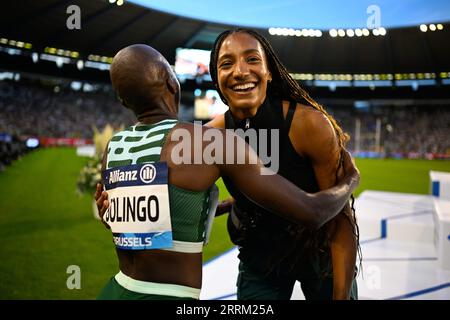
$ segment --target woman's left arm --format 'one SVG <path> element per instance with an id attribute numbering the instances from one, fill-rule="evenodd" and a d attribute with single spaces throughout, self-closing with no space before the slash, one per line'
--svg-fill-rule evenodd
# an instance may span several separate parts
<path id="1" fill-rule="evenodd" d="M 340 179 L 343 175 L 343 169 L 336 175 L 339 165 L 340 151 L 336 134 L 330 122 L 323 113 L 308 107 L 297 107 L 292 124 L 290 132 L 290 138 L 297 152 L 301 155 L 310 159 L 312 164 L 318 185 L 321 190 L 329 188 L 337 183 L 336 176 Z M 351 287 L 354 277 L 357 247 L 357 243 L 350 220 L 350 206 L 346 205 L 342 211 L 332 220 L 328 223 L 334 223 L 334 231 L 331 238 L 331 251 L 333 270 L 333 299 L 349 299 Z"/>

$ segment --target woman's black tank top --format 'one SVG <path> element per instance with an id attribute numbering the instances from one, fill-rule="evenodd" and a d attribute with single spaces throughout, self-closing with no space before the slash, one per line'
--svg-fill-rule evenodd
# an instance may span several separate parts
<path id="1" fill-rule="evenodd" d="M 270 142 L 270 134 L 271 130 L 275 129 L 279 130 L 279 169 L 278 173 L 302 189 L 307 192 L 317 192 L 319 190 L 311 162 L 297 153 L 292 144 L 288 135 L 296 105 L 295 101 L 289 104 L 289 110 L 285 119 L 283 115 L 282 99 L 266 97 L 265 101 L 259 109 L 254 117 L 241 120 L 235 119 L 229 110 L 225 114 L 225 125 L 226 129 L 236 129 L 240 128 L 243 130 L 255 129 L 259 138 L 258 129 L 268 129 L 267 137 Z M 280 233 L 286 234 L 292 227 L 292 223 L 287 220 L 256 205 L 238 190 L 228 178 L 223 177 L 226 186 L 230 193 L 236 200 L 234 211 L 243 225 L 246 232 L 244 234 L 237 232 L 236 227 L 229 218 L 228 225 L 230 237 L 233 242 L 241 246 L 249 246 L 256 245 L 261 249 L 265 244 L 269 245 L 274 243 L 276 239 L 280 237 Z M 268 149 L 271 156 L 273 147 L 269 144 Z M 306 139 L 309 137 L 301 137 Z M 286 238 L 283 234 L 282 238 Z"/>

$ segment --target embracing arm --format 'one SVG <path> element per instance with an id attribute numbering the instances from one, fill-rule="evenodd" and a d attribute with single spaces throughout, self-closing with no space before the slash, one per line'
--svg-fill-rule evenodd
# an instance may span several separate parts
<path id="1" fill-rule="evenodd" d="M 250 199 L 259 205 L 275 213 L 280 214 L 287 219 L 311 228 L 317 229 L 335 216 L 342 210 L 352 192 L 359 183 L 359 172 L 353 164 L 350 155 L 346 152 L 345 157 L 346 175 L 337 185 L 329 189 L 314 194 L 306 193 L 281 176 L 277 175 L 262 175 L 261 172 L 265 169 L 257 158 L 257 164 L 247 164 L 249 163 L 256 163 L 256 155 L 252 149 L 247 146 L 245 158 L 246 164 L 227 164 L 218 166 L 222 174 L 227 175 L 240 190 L 244 194 Z"/>
<path id="2" fill-rule="evenodd" d="M 215 216 L 217 217 L 230 212 L 233 205 L 235 201 L 233 197 L 230 196 L 229 198 L 220 202 L 216 210 Z M 205 126 L 213 128 L 225 128 L 225 118 L 224 114 L 222 114 L 215 117 L 211 120 L 205 124 Z"/>
<path id="3" fill-rule="evenodd" d="M 291 131 L 291 139 L 297 151 L 311 160 L 318 185 L 321 190 L 328 188 L 336 184 L 336 176 L 340 181 L 344 174 L 342 168 L 338 171 L 340 154 L 340 150 L 335 132 L 330 122 L 321 112 L 305 108 L 302 112 L 297 111 L 293 123 Z M 330 247 L 332 260 L 333 272 L 333 299 L 348 299 L 350 293 L 352 282 L 354 277 L 357 247 L 357 242 L 350 219 L 352 219 L 350 206 L 347 202 L 344 208 L 330 223 L 334 223 L 334 231 L 332 235 Z M 310 139 L 300 139 L 307 136 Z"/>

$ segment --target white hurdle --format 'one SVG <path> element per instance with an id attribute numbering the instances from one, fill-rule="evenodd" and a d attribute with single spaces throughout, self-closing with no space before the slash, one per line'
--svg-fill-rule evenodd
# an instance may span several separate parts
<path id="1" fill-rule="evenodd" d="M 430 194 L 436 197 L 444 199 L 450 200 L 450 172 L 432 171 L 431 170 L 429 174 L 430 176 Z"/>
<path id="2" fill-rule="evenodd" d="M 434 231 L 434 241 L 438 257 L 439 266 L 444 269 L 450 270 L 450 173 L 446 172 L 430 171 L 430 192 L 434 197 L 434 222 L 435 226 Z"/>
<path id="3" fill-rule="evenodd" d="M 435 223 L 435 241 L 436 249 L 438 257 L 439 266 L 444 269 L 450 270 L 450 200 L 446 200 L 437 198 L 434 199 L 435 209 L 435 213 L 434 217 Z"/>

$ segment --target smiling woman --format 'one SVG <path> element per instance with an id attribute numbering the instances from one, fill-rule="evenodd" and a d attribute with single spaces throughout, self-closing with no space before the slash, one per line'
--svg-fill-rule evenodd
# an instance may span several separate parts
<path id="1" fill-rule="evenodd" d="M 267 83 L 272 81 L 272 76 L 268 68 L 264 51 L 258 40 L 252 36 L 246 33 L 233 33 L 224 40 L 219 51 L 217 63 L 218 73 L 218 81 L 219 91 L 223 98 L 232 109 L 233 114 L 241 118 L 254 116 L 266 97 Z"/>
<path id="2" fill-rule="evenodd" d="M 342 177 L 342 153 L 348 137 L 336 122 L 289 74 L 266 39 L 258 33 L 249 29 L 226 30 L 218 36 L 211 52 L 210 67 L 211 77 L 223 102 L 229 106 L 229 111 L 208 123 L 214 127 L 247 131 L 263 129 L 280 132 L 279 144 L 269 144 L 269 154 L 279 153 L 279 168 L 278 173 L 300 187 L 313 192 L 332 186 Z M 224 182 L 236 203 L 229 209 L 228 230 L 232 241 L 240 247 L 240 260 L 237 297 L 241 299 L 289 299 L 296 279 L 301 282 L 306 299 L 357 299 L 356 284 L 354 280 L 355 263 L 359 231 L 352 211 L 348 205 L 337 218 L 316 232 L 309 232 L 304 226 L 291 224 L 287 220 L 276 217 L 247 199 L 231 181 L 224 176 Z M 259 135 L 258 140 L 265 138 Z"/>

